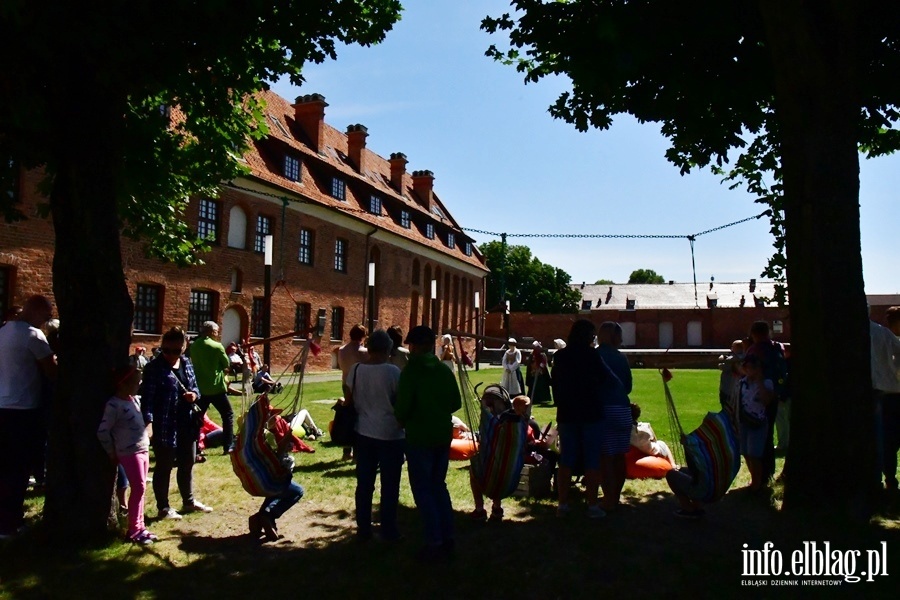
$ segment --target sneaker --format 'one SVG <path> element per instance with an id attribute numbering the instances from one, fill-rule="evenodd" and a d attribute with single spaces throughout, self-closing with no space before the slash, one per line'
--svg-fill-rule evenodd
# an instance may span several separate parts
<path id="1" fill-rule="evenodd" d="M 606 512 L 598 505 L 589 505 L 587 511 L 588 517 L 592 519 L 597 519 L 606 517 Z"/>
<path id="2" fill-rule="evenodd" d="M 156 538 L 146 530 L 144 530 L 135 535 L 131 539 L 131 541 L 139 545 L 145 546 L 153 544 L 157 540 L 153 539 Z"/>
<path id="3" fill-rule="evenodd" d="M 486 521 L 488 517 L 486 510 L 483 508 L 477 508 L 469 513 L 469 516 L 473 521 L 482 522 Z"/>
<path id="4" fill-rule="evenodd" d="M 495 523 L 503 521 L 504 512 L 501 508 L 497 508 L 492 510 L 489 518 L 489 522 Z"/>
<path id="5" fill-rule="evenodd" d="M 182 515 L 175 510 L 171 508 L 160 509 L 158 518 L 161 520 L 165 519 L 172 520 L 182 520 Z"/>
<path id="6" fill-rule="evenodd" d="M 159 537 L 154 534 L 148 530 L 144 529 L 144 533 L 147 537 L 149 539 L 154 542 L 159 541 Z"/>
<path id="7" fill-rule="evenodd" d="M 567 504 L 559 504 L 557 508 L 557 513 L 556 513 L 558 517 L 566 517 L 571 511 L 571 507 Z"/>
<path id="8" fill-rule="evenodd" d="M 183 506 L 182 512 L 185 513 L 200 512 L 205 513 L 209 513 L 213 512 L 213 508 L 202 503 L 198 501 L 194 500 L 191 504 L 187 504 Z"/>
<path id="9" fill-rule="evenodd" d="M 705 513 L 705 511 L 701 509 L 691 510 L 679 509 L 674 512 L 674 515 L 678 517 L 689 520 L 697 520 L 701 518 Z"/>

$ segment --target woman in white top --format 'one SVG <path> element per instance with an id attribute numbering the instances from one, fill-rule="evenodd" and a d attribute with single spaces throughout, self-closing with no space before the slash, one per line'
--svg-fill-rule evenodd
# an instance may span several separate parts
<path id="1" fill-rule="evenodd" d="M 356 461 L 357 486 L 355 494 L 357 529 L 357 537 L 363 541 L 372 538 L 372 500 L 377 472 L 381 473 L 381 504 L 380 508 L 381 538 L 387 540 L 398 540 L 400 535 L 397 525 L 400 481 L 405 447 L 405 435 L 394 414 L 394 406 L 401 370 L 395 365 L 388 362 L 393 343 L 384 330 L 377 330 L 368 337 L 368 362 L 358 363 L 349 371 L 344 387 L 345 399 L 355 407 L 358 416 L 354 454 Z"/>
<path id="2" fill-rule="evenodd" d="M 502 361 L 503 373 L 502 375 L 501 384 L 507 391 L 511 398 L 524 393 L 524 387 L 521 374 L 519 368 L 522 359 L 521 352 L 517 348 L 517 341 L 513 338 L 509 338 L 507 343 L 510 348 L 503 354 Z"/>

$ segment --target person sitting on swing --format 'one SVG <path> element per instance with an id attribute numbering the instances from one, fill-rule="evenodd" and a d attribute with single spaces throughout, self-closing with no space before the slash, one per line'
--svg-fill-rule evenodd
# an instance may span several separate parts
<path id="1" fill-rule="evenodd" d="M 500 422 L 519 421 L 525 423 L 526 437 L 523 452 L 529 454 L 535 450 L 541 450 L 546 451 L 547 446 L 546 442 L 537 440 L 533 430 L 528 424 L 530 419 L 528 415 L 528 409 L 530 405 L 530 399 L 524 395 L 519 395 L 512 399 L 512 409 L 492 418 L 496 419 Z M 492 498 L 492 508 L 489 518 L 485 508 L 484 497 L 484 491 L 481 476 L 486 469 L 482 468 L 480 473 L 476 473 L 477 469 L 470 470 L 470 483 L 476 508 L 469 514 L 473 520 L 480 521 L 488 520 L 492 522 L 498 522 L 502 521 L 504 514 L 501 504 L 502 497 Z M 491 460 L 499 457 L 483 455 L 481 460 Z"/>
<path id="2" fill-rule="evenodd" d="M 306 491 L 302 486 L 288 478 L 287 482 L 279 493 L 266 496 L 258 512 L 249 517 L 249 527 L 251 536 L 257 537 L 264 536 L 266 541 L 274 541 L 279 539 L 276 520 L 301 499 Z M 295 439 L 291 434 L 289 427 L 283 426 L 279 427 L 280 409 L 273 409 L 264 395 L 258 402 L 264 402 L 267 416 L 266 427 L 272 434 L 275 444 L 275 451 L 288 473 L 293 470 L 293 460 L 289 454 Z"/>

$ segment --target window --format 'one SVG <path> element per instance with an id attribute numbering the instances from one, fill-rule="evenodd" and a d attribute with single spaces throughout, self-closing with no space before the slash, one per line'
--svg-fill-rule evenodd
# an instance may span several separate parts
<path id="1" fill-rule="evenodd" d="M 229 214 L 229 220 L 227 246 L 231 248 L 246 249 L 247 220 L 247 216 L 244 209 L 236 205 L 231 207 Z"/>
<path id="2" fill-rule="evenodd" d="M 233 268 L 231 276 L 231 293 L 236 294 L 240 294 L 242 291 L 242 271 L 237 268 Z"/>
<path id="3" fill-rule="evenodd" d="M 380 197 L 374 195 L 370 197 L 369 212 L 376 215 L 381 215 L 382 207 L 382 202 Z"/>
<path id="4" fill-rule="evenodd" d="M 148 333 L 161 333 L 161 305 L 162 290 L 161 286 L 144 284 L 138 284 L 137 286 L 134 310 L 134 323 L 133 325 L 135 332 Z"/>
<path id="5" fill-rule="evenodd" d="M 336 239 L 335 243 L 334 266 L 334 270 L 338 272 L 345 273 L 347 272 L 347 250 L 348 242 L 343 239 Z"/>
<path id="6" fill-rule="evenodd" d="M 301 264 L 309 265 L 313 265 L 314 257 L 314 231 L 307 229 L 300 229 L 298 259 Z"/>
<path id="7" fill-rule="evenodd" d="M 262 338 L 265 337 L 264 327 L 263 318 L 264 320 L 265 302 L 265 298 L 261 297 L 254 297 L 252 303 L 250 333 L 252 337 Z"/>
<path id="8" fill-rule="evenodd" d="M 291 136 L 286 128 L 278 118 L 271 114 L 268 114 L 269 117 L 283 135 L 288 138 L 291 138 Z"/>
<path id="9" fill-rule="evenodd" d="M 472 250 L 472 243 L 470 242 L 466 242 L 464 246 L 464 252 L 466 256 L 472 256 L 473 251 Z"/>
<path id="10" fill-rule="evenodd" d="M 400 225 L 408 230 L 411 226 L 410 214 L 408 210 L 402 210 L 400 213 Z"/>
<path id="11" fill-rule="evenodd" d="M 455 234 L 451 232 L 447 234 L 447 247 L 451 249 L 455 249 Z"/>
<path id="12" fill-rule="evenodd" d="M 271 233 L 272 229 L 272 219 L 269 217 L 260 215 L 257 216 L 256 231 L 254 246 L 254 251 L 261 253 L 265 251 L 265 237 Z"/>
<path id="13" fill-rule="evenodd" d="M 300 181 L 301 177 L 300 172 L 300 162 L 298 158 L 287 154 L 284 159 L 284 176 L 291 181 Z"/>
<path id="14" fill-rule="evenodd" d="M 214 320 L 215 310 L 215 293 L 210 291 L 198 290 L 192 290 L 190 294 L 188 321 L 188 332 L 195 333 L 200 332 L 200 326 L 203 322 Z"/>
<path id="15" fill-rule="evenodd" d="M 332 184 L 331 195 L 338 200 L 345 201 L 346 197 L 346 185 L 344 181 L 337 177 L 332 178 Z"/>
<path id="16" fill-rule="evenodd" d="M 429 239 L 434 239 L 435 234 L 434 229 L 434 225 L 428 222 L 425 226 L 425 236 Z"/>
<path id="17" fill-rule="evenodd" d="M 339 341 L 343 339 L 344 319 L 344 307 L 332 307 L 332 311 L 331 320 L 332 324 L 331 329 L 331 339 L 334 341 Z"/>
<path id="18" fill-rule="evenodd" d="M 198 226 L 197 230 L 199 237 L 214 243 L 218 241 L 219 204 L 211 199 L 200 199 L 199 210 Z"/>
<path id="19" fill-rule="evenodd" d="M 311 306 L 309 303 L 297 303 L 296 307 L 294 329 L 297 337 L 305 338 L 309 334 L 310 330 Z"/>
<path id="20" fill-rule="evenodd" d="M 11 286 L 11 269 L 8 267 L 0 267 L 0 323 L 4 322 L 7 318 L 10 307 Z"/>

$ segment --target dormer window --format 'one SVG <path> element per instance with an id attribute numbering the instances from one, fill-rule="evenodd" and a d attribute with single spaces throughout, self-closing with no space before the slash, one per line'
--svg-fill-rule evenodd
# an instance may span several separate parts
<path id="1" fill-rule="evenodd" d="M 409 211 L 405 210 L 401 210 L 400 215 L 400 224 L 402 228 L 411 229 L 411 220 Z"/>
<path id="2" fill-rule="evenodd" d="M 435 235 L 434 226 L 432 223 L 427 223 L 425 226 L 425 236 L 429 239 L 434 239 Z"/>
<path id="3" fill-rule="evenodd" d="M 470 242 L 466 242 L 464 246 L 464 254 L 467 256 L 472 256 L 473 251 L 472 248 L 472 243 Z"/>
<path id="4" fill-rule="evenodd" d="M 332 180 L 331 196 L 341 201 L 346 201 L 346 185 L 345 181 L 335 176 Z"/>
<path id="5" fill-rule="evenodd" d="M 301 181 L 300 161 L 297 157 L 289 155 L 285 155 L 284 162 L 284 176 L 291 181 Z"/>
<path id="6" fill-rule="evenodd" d="M 453 249 L 455 248 L 455 234 L 451 232 L 450 231 L 447 235 L 447 240 L 446 244 L 448 248 Z"/>
<path id="7" fill-rule="evenodd" d="M 375 195 L 370 196 L 369 212 L 375 215 L 381 215 L 382 207 L 382 203 L 381 198 Z"/>

